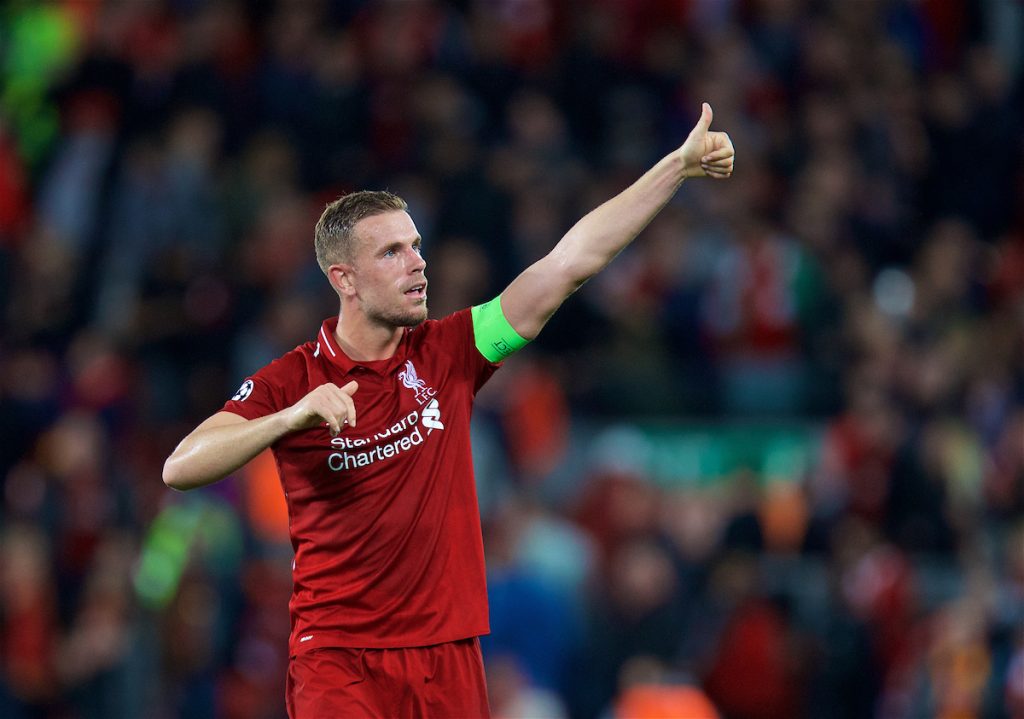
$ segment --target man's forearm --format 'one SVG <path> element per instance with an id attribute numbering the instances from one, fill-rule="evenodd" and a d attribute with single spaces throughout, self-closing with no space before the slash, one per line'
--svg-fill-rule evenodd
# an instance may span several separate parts
<path id="1" fill-rule="evenodd" d="M 550 253 L 529 267 L 512 282 L 502 295 L 502 310 L 508 322 L 523 339 L 534 338 L 565 299 L 612 261 L 640 232 L 672 197 L 685 179 L 684 162 L 677 150 L 664 158 L 629 187 L 580 219 L 561 239 Z"/>
<path id="2" fill-rule="evenodd" d="M 233 421 L 220 415 L 216 415 L 185 437 L 164 464 L 163 479 L 168 486 L 178 490 L 194 489 L 220 480 L 246 463 L 289 431 L 281 412 L 257 419 Z"/>
<path id="3" fill-rule="evenodd" d="M 678 150 L 666 156 L 628 188 L 590 212 L 576 223 L 554 248 L 552 256 L 566 267 L 576 285 L 581 284 L 599 272 L 641 232 L 673 196 L 685 179 L 683 160 Z"/>
<path id="4" fill-rule="evenodd" d="M 521 338 L 533 339 L 565 299 L 589 279 L 607 266 L 649 223 L 673 196 L 686 178 L 704 176 L 723 180 L 733 173 L 735 151 L 727 133 L 708 131 L 713 117 L 711 106 L 704 102 L 701 117 L 682 145 L 659 162 L 628 188 L 586 215 L 573 226 L 549 253 L 522 272 L 501 294 L 501 308 L 505 319 Z"/>

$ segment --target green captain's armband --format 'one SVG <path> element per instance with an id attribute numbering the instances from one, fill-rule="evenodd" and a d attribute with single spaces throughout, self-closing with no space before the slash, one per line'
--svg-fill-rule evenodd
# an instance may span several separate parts
<path id="1" fill-rule="evenodd" d="M 519 335 L 507 320 L 501 308 L 500 295 L 488 302 L 471 308 L 476 348 L 490 362 L 500 362 L 526 345 L 528 341 Z"/>

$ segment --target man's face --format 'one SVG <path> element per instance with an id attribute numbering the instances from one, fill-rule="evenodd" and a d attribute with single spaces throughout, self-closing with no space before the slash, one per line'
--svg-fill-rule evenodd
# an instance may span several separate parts
<path id="1" fill-rule="evenodd" d="M 394 211 L 363 218 L 354 227 L 353 259 L 350 268 L 350 278 L 360 306 L 367 318 L 376 323 L 394 327 L 418 325 L 427 318 L 427 281 L 424 274 L 426 264 L 421 255 L 421 238 L 411 217 L 405 211 Z"/>

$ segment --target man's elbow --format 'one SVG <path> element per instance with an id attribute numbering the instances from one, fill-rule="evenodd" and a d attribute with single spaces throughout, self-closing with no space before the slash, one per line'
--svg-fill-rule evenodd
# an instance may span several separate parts
<path id="1" fill-rule="evenodd" d="M 179 491 L 183 491 L 192 488 L 187 478 L 183 473 L 180 462 L 173 455 L 165 461 L 162 473 L 162 479 L 166 486 Z"/>

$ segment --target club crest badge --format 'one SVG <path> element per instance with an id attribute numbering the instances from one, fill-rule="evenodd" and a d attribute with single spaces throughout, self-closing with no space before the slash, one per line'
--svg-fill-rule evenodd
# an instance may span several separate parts
<path id="1" fill-rule="evenodd" d="M 437 393 L 434 389 L 428 386 L 424 380 L 419 378 L 416 370 L 411 360 L 405 362 L 405 369 L 399 373 L 398 377 L 403 386 L 414 391 L 417 403 L 421 405 L 431 399 Z"/>

